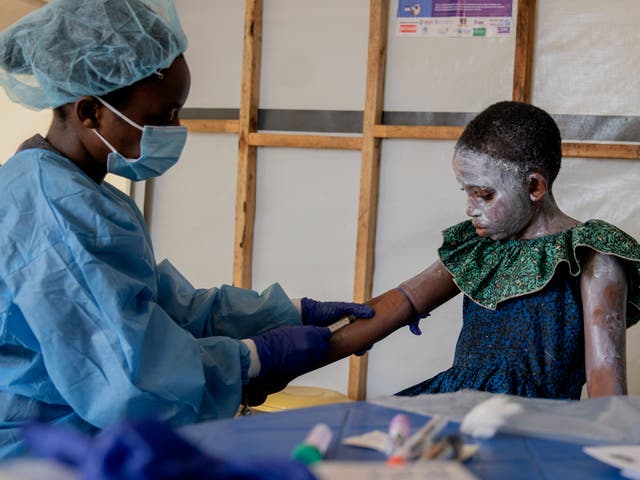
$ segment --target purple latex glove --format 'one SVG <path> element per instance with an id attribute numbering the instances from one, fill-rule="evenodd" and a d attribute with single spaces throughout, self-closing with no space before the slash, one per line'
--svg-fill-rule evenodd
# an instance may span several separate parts
<path id="1" fill-rule="evenodd" d="M 305 326 L 287 326 L 275 329 L 253 338 L 261 365 L 260 371 L 257 377 L 251 379 L 243 389 L 243 402 L 250 406 L 261 405 L 269 394 L 280 391 L 286 387 L 288 383 L 296 377 L 317 367 L 324 358 L 328 350 L 331 333 L 327 327 Z"/>
<path id="2" fill-rule="evenodd" d="M 208 456 L 174 432 L 169 426 L 161 422 L 149 420 L 140 422 L 116 424 L 92 439 L 72 430 L 45 424 L 32 424 L 23 430 L 24 439 L 35 454 L 75 467 L 81 480 L 244 480 L 311 480 L 315 478 L 303 464 L 283 458 L 279 459 L 247 460 L 243 459 L 219 459 Z"/>
<path id="3" fill-rule="evenodd" d="M 305 297 L 301 299 L 301 320 L 304 325 L 327 326 L 339 319 L 346 316 L 352 315 L 358 318 L 371 318 L 374 314 L 374 310 L 370 306 L 362 304 L 347 302 L 320 302 Z"/>
<path id="4" fill-rule="evenodd" d="M 328 351 L 331 334 L 329 328 L 314 326 L 283 326 L 251 338 L 255 343 L 261 366 L 258 376 L 262 378 L 273 376 L 291 378 L 316 368 L 325 357 Z"/>
<path id="5" fill-rule="evenodd" d="M 273 375 L 269 377 L 257 377 L 250 379 L 248 383 L 243 387 L 242 396 L 242 404 L 249 406 L 255 406 L 262 405 L 270 394 L 283 390 L 295 376 L 284 377 L 284 376 Z"/>

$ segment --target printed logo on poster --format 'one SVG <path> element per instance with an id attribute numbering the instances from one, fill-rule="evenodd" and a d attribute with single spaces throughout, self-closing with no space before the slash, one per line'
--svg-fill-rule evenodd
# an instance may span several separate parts
<path id="1" fill-rule="evenodd" d="M 415 34 L 417 31 L 417 23 L 400 23 L 399 26 L 398 33 L 401 34 Z"/>
<path id="2" fill-rule="evenodd" d="M 430 17 L 432 10 L 432 0 L 399 0 L 398 7 L 398 18 L 414 17 L 412 18 L 421 17 Z"/>
<path id="3" fill-rule="evenodd" d="M 473 37 L 507 36 L 511 35 L 512 11 L 513 0 L 398 0 L 397 21 L 396 33 L 400 36 L 440 36 Z M 427 24 L 442 25 L 438 28 L 427 28 Z"/>

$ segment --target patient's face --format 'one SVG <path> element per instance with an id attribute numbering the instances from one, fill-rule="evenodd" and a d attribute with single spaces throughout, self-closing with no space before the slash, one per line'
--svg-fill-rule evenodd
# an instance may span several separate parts
<path id="1" fill-rule="evenodd" d="M 458 182 L 467 196 L 467 214 L 471 219 L 478 235 L 496 240 L 511 239 L 518 238 L 518 234 L 523 231 L 532 219 L 533 212 L 532 203 L 529 197 L 529 193 L 516 166 L 498 159 L 466 150 L 459 150 L 454 155 L 453 164 L 454 173 Z"/>

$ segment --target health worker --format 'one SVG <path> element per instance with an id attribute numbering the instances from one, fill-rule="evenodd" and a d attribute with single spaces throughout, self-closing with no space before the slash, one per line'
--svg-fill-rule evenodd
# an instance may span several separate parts
<path id="1" fill-rule="evenodd" d="M 188 43 L 171 0 L 53 0 L 0 33 L 0 83 L 12 100 L 34 109 L 53 108 L 53 120 L 46 137 L 37 135 L 25 141 L 0 169 L 0 415 L 0 458 L 21 454 L 20 427 L 34 418 L 94 433 L 122 419 L 151 417 L 177 425 L 235 415 L 250 378 L 267 391 L 283 387 L 289 379 L 314 368 L 328 351 L 331 331 L 325 326 L 343 316 L 371 317 L 372 307 L 342 302 L 291 301 L 277 283 L 260 293 L 232 286 L 197 290 L 166 260 L 156 265 L 151 239 L 136 203 L 103 180 L 108 172 L 139 182 L 160 175 L 178 161 L 188 135 L 178 118 L 190 90 L 190 73 L 183 55 Z"/>

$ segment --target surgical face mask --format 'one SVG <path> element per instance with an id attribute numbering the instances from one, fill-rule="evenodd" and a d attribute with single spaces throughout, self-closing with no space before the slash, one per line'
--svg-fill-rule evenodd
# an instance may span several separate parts
<path id="1" fill-rule="evenodd" d="M 161 175 L 174 165 L 178 160 L 186 143 L 187 133 L 186 127 L 176 126 L 141 126 L 127 117 L 112 106 L 100 98 L 96 97 L 101 103 L 115 114 L 135 128 L 143 132 L 140 143 L 140 157 L 136 159 L 129 159 L 120 154 L 96 129 L 92 130 L 111 151 L 107 159 L 107 172 L 136 181 L 146 180 Z"/>

